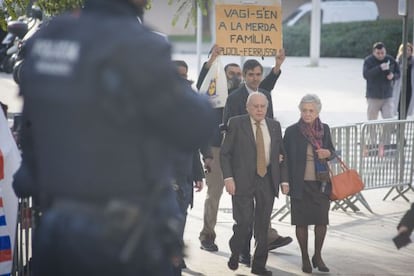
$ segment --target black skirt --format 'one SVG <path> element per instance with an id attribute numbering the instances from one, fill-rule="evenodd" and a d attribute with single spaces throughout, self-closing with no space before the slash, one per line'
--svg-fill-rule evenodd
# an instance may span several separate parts
<path id="1" fill-rule="evenodd" d="M 329 217 L 328 215 L 330 207 L 330 202 L 329 198 L 327 194 L 321 192 L 321 183 L 318 181 L 305 181 L 305 184 L 303 188 L 303 194 L 301 199 L 295 198 L 291 198 L 291 224 L 300 226 L 311 225 L 329 225 Z"/>

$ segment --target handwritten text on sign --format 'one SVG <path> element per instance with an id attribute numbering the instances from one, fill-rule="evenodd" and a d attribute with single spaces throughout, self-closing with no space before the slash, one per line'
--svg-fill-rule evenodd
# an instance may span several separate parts
<path id="1" fill-rule="evenodd" d="M 221 5 L 216 5 L 216 39 L 217 43 L 221 48 L 221 55 L 252 56 L 275 56 L 277 50 L 282 48 L 281 10 L 281 5 L 268 6 L 249 5 Z"/>

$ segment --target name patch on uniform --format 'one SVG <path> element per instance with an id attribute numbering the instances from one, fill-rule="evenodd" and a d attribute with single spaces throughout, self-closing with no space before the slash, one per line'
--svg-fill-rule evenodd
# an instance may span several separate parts
<path id="1" fill-rule="evenodd" d="M 66 76 L 72 73 L 75 62 L 79 59 L 80 49 L 80 44 L 74 41 L 60 40 L 37 39 L 34 43 L 32 54 L 35 59 L 35 70 L 39 73 Z"/>

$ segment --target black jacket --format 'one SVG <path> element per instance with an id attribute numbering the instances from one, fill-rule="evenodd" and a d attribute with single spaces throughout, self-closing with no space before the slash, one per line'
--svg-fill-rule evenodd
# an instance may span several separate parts
<path id="1" fill-rule="evenodd" d="M 199 96 L 186 85 L 177 74 L 175 65 L 171 61 L 171 48 L 164 38 L 156 34 L 138 22 L 136 14 L 126 1 L 92 0 L 80 14 L 65 14 L 54 19 L 38 32 L 27 47 L 28 51 L 20 91 L 24 98 L 22 139 L 23 159 L 21 167 L 15 176 L 14 187 L 18 196 L 37 195 L 57 198 L 61 197 L 90 200 L 104 200 L 115 197 L 131 197 L 146 196 L 157 185 L 167 186 L 171 177 L 172 149 L 191 152 L 206 144 L 210 137 L 214 126 L 210 104 Z"/>
<path id="2" fill-rule="evenodd" d="M 400 73 L 399 66 L 395 60 L 392 56 L 388 55 L 381 61 L 377 60 L 373 55 L 371 55 L 365 58 L 363 68 L 363 76 L 366 80 L 366 98 L 370 98 L 383 99 L 392 97 L 393 84 L 394 80 L 400 78 Z M 388 61 L 390 62 L 390 70 L 383 71 L 380 67 L 381 64 Z M 387 76 L 389 72 L 393 73 L 395 77 L 391 80 L 387 80 Z"/>
<path id="3" fill-rule="evenodd" d="M 306 155 L 307 149 L 309 142 L 301 132 L 300 130 L 299 123 L 295 123 L 287 128 L 283 137 L 284 145 L 286 151 L 287 157 L 286 157 L 289 174 L 289 182 L 290 186 L 289 191 L 289 195 L 293 198 L 302 198 L 304 184 L 304 178 L 306 163 Z M 331 157 L 333 157 L 335 150 L 333 145 L 329 126 L 327 124 L 323 124 L 324 130 L 324 136 L 322 140 L 322 148 L 329 149 L 331 152 Z"/>

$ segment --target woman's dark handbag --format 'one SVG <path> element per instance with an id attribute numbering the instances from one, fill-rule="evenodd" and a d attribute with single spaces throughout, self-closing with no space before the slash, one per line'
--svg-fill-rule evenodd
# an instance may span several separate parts
<path id="1" fill-rule="evenodd" d="M 364 186 L 363 182 L 357 171 L 353 169 L 349 169 L 347 165 L 336 155 L 335 157 L 339 163 L 342 171 L 338 174 L 334 176 L 330 167 L 328 165 L 331 178 L 332 190 L 330 197 L 331 200 L 340 200 L 350 196 L 358 193 L 363 190 Z"/>

